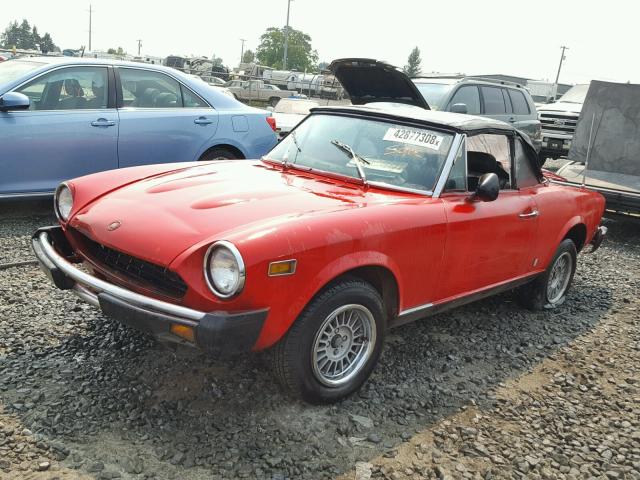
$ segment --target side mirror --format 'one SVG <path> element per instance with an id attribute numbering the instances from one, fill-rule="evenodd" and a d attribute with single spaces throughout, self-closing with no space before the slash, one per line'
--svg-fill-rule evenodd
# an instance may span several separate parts
<path id="1" fill-rule="evenodd" d="M 468 112 L 467 105 L 463 103 L 456 103 L 451 106 L 450 111 L 454 113 L 458 113 L 465 114 Z"/>
<path id="2" fill-rule="evenodd" d="M 498 175 L 494 173 L 488 173 L 483 175 L 479 178 L 476 190 L 470 198 L 471 202 L 477 199 L 486 202 L 496 200 L 498 196 L 500 187 Z"/>
<path id="3" fill-rule="evenodd" d="M 24 110 L 29 109 L 30 105 L 30 99 L 25 95 L 21 93 L 13 92 L 8 92 L 1 96 L 0 97 L 0 111 L 6 112 L 12 110 Z"/>

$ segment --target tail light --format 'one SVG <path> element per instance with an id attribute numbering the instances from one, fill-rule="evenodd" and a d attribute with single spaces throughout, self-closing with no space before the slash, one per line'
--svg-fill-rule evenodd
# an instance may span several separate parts
<path id="1" fill-rule="evenodd" d="M 273 117 L 266 117 L 266 120 L 267 122 L 274 132 L 276 131 L 276 119 Z"/>

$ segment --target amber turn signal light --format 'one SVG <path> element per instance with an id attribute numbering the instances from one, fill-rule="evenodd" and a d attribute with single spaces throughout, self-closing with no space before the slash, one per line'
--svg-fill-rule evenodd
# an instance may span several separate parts
<path id="1" fill-rule="evenodd" d="M 289 275 L 295 273 L 297 261 L 295 260 L 286 260 L 284 261 L 273 262 L 269 264 L 268 276 L 272 276 Z"/>
<path id="2" fill-rule="evenodd" d="M 188 326 L 176 324 L 172 324 L 170 327 L 171 334 L 172 333 L 193 343 L 195 343 L 195 333 L 193 328 Z"/>

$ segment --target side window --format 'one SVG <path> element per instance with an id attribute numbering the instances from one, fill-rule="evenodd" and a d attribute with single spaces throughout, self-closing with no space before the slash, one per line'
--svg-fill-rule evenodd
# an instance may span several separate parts
<path id="1" fill-rule="evenodd" d="M 147 108 L 178 108 L 183 106 L 181 92 L 179 83 L 175 80 L 167 75 L 157 72 L 139 69 L 125 68 L 119 69 L 123 93 L 123 101 L 125 107 Z"/>
<path id="2" fill-rule="evenodd" d="M 526 151 L 520 138 L 515 138 L 515 158 L 516 180 L 518 188 L 525 188 L 537 185 L 539 182 L 529 159 L 526 154 Z"/>
<path id="3" fill-rule="evenodd" d="M 210 106 L 196 94 L 184 86 L 181 85 L 181 87 L 183 102 L 185 108 L 207 108 Z"/>
<path id="4" fill-rule="evenodd" d="M 468 187 L 469 191 L 474 191 L 481 176 L 487 173 L 494 173 L 499 177 L 501 190 L 512 188 L 511 173 L 511 154 L 509 138 L 505 135 L 491 134 L 482 134 L 467 138 L 467 153 Z"/>
<path id="5" fill-rule="evenodd" d="M 497 87 L 488 87 L 482 86 L 480 88 L 484 102 L 484 114 L 491 115 L 502 114 L 506 114 L 506 108 L 501 88 Z"/>
<path id="6" fill-rule="evenodd" d="M 445 185 L 445 191 L 467 191 L 467 172 L 465 159 L 466 147 L 464 142 L 460 147 L 456 156 L 447 181 Z"/>
<path id="7" fill-rule="evenodd" d="M 513 106 L 514 114 L 521 115 L 527 115 L 531 113 L 528 103 L 523 93 L 519 91 L 510 89 L 508 90 L 511 100 Z"/>
<path id="8" fill-rule="evenodd" d="M 449 110 L 453 104 L 462 103 L 466 105 L 468 114 L 480 114 L 480 99 L 478 89 L 476 86 L 461 86 L 456 92 L 449 103 Z"/>
<path id="9" fill-rule="evenodd" d="M 504 102 L 505 103 L 506 113 L 511 114 L 513 113 L 513 109 L 510 98 L 509 98 L 507 89 L 503 88 L 501 88 Z"/>
<path id="10" fill-rule="evenodd" d="M 20 88 L 15 91 L 28 95 L 31 101 L 30 110 L 68 110 L 91 109 L 107 109 L 107 67 L 70 67 L 56 70 L 40 77 Z"/>

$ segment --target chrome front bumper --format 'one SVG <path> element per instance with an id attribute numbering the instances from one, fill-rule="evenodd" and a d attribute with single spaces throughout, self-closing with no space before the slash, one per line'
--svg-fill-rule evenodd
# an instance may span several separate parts
<path id="1" fill-rule="evenodd" d="M 107 315 L 123 323 L 143 331 L 165 338 L 170 335 L 171 325 L 182 325 L 194 329 L 195 344 L 205 349 L 222 353 L 232 353 L 251 350 L 257 340 L 268 313 L 268 309 L 232 313 L 217 311 L 205 312 L 166 302 L 140 294 L 98 278 L 73 265 L 64 255 L 70 257 L 73 253 L 60 226 L 39 229 L 32 237 L 32 247 L 42 269 L 57 288 L 64 290 L 73 290 L 82 300 L 100 308 Z"/>

